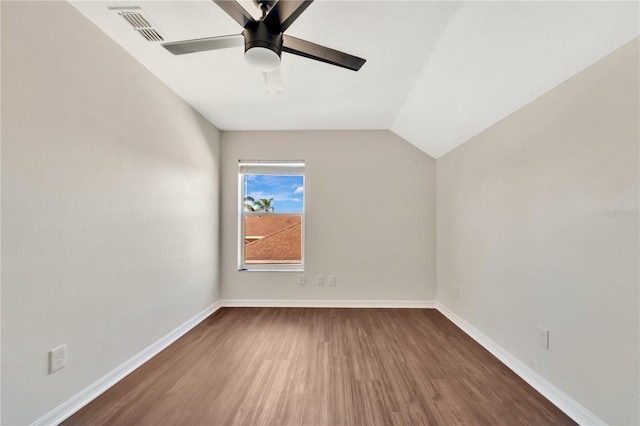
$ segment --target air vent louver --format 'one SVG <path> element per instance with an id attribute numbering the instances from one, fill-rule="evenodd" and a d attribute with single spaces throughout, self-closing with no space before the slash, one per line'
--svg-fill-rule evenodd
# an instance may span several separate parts
<path id="1" fill-rule="evenodd" d="M 119 9 L 115 9 L 120 16 L 126 21 L 141 35 L 148 41 L 162 41 L 165 39 L 158 30 L 151 24 L 149 19 L 144 16 L 140 8 L 134 7 L 135 8 Z"/>

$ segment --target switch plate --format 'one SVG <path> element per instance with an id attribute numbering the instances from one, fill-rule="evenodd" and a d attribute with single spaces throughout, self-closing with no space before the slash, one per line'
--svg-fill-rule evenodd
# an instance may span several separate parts
<path id="1" fill-rule="evenodd" d="M 61 369 L 66 365 L 67 349 L 66 345 L 62 345 L 49 351 L 49 374 L 53 373 Z"/>
<path id="2" fill-rule="evenodd" d="M 336 286 L 336 276 L 334 275 L 330 275 L 328 276 L 329 286 Z"/>
<path id="3" fill-rule="evenodd" d="M 306 279 L 305 275 L 298 275 L 298 284 L 301 285 L 306 285 Z"/>
<path id="4" fill-rule="evenodd" d="M 325 278 L 324 275 L 317 275 L 316 283 L 320 286 L 324 286 L 325 282 Z"/>
<path id="5" fill-rule="evenodd" d="M 549 349 L 549 330 L 539 326 L 538 329 L 538 345 L 543 348 L 547 350 Z"/>

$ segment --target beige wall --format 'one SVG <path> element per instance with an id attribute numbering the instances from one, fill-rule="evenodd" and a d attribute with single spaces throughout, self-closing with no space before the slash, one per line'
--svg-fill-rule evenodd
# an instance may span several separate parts
<path id="1" fill-rule="evenodd" d="M 222 132 L 221 289 L 223 299 L 371 300 L 434 300 L 436 292 L 435 269 L 435 160 L 388 131 L 298 131 L 294 132 Z M 305 249 L 307 286 L 298 285 L 298 273 L 237 272 L 238 164 L 239 160 L 306 160 L 306 202 Z M 337 275 L 337 286 L 316 286 L 315 279 L 316 274 Z"/>
<path id="2" fill-rule="evenodd" d="M 438 160 L 437 171 L 438 300 L 609 424 L 639 424 L 639 246 L 638 242 L 639 136 L 638 39 L 632 42 Z M 550 329 L 550 350 L 537 347 L 537 326 Z M 460 288 L 459 299 L 455 295 L 455 286 Z"/>
<path id="3" fill-rule="evenodd" d="M 217 300 L 219 132 L 66 2 L 2 2 L 2 402 L 2 424 L 25 424 L 36 420 L 206 308 Z M 68 366 L 52 375 L 47 375 L 47 351 L 61 344 L 68 345 Z"/>

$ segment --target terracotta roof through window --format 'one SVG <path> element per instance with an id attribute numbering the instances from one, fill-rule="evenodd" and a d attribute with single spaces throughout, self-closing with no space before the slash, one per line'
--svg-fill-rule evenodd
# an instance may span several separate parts
<path id="1" fill-rule="evenodd" d="M 294 216 L 270 215 L 266 214 L 259 216 L 245 216 L 245 235 L 251 239 L 245 239 L 245 263 L 290 263 L 297 264 L 301 263 L 301 216 Z"/>

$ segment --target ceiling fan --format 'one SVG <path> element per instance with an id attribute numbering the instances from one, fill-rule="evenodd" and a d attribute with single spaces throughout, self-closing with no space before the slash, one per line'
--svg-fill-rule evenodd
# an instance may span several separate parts
<path id="1" fill-rule="evenodd" d="M 253 0 L 262 12 L 261 19 L 255 20 L 236 0 L 212 0 L 245 29 L 241 34 L 205 38 L 165 43 L 161 45 L 175 55 L 220 49 L 244 45 L 245 52 L 244 56 L 248 64 L 262 71 L 269 93 L 282 93 L 282 82 L 279 69 L 281 60 L 281 53 L 285 52 L 356 71 L 360 69 L 366 60 L 349 54 L 284 34 L 288 27 L 300 16 L 313 0 Z"/>

